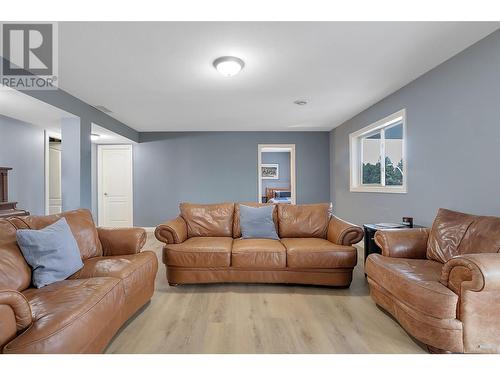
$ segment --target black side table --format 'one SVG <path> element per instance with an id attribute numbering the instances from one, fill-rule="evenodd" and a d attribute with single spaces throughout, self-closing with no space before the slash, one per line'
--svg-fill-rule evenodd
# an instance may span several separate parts
<path id="1" fill-rule="evenodd" d="M 379 226 L 376 224 L 363 224 L 364 232 L 364 261 L 366 262 L 367 257 L 372 253 L 376 253 L 381 254 L 381 250 L 375 242 L 374 237 L 377 230 L 395 230 L 404 229 L 421 228 L 425 228 L 425 226 L 415 225 L 411 227 L 401 225 L 403 226 L 396 228 L 392 228 Z"/>

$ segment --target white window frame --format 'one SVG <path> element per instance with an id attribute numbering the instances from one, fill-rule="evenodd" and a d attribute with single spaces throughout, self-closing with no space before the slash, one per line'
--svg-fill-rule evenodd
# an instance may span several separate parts
<path id="1" fill-rule="evenodd" d="M 384 118 L 349 135 L 350 173 L 350 192 L 357 192 L 397 193 L 407 193 L 407 187 L 408 173 L 407 164 L 406 141 L 406 110 L 403 109 Z M 385 132 L 381 132 L 381 147 L 380 151 L 381 159 L 381 184 L 362 184 L 362 149 L 361 144 L 362 138 L 367 136 L 380 130 L 389 128 L 399 122 L 402 122 L 402 129 L 403 135 L 402 144 L 403 166 L 403 182 L 402 186 L 385 186 Z"/>

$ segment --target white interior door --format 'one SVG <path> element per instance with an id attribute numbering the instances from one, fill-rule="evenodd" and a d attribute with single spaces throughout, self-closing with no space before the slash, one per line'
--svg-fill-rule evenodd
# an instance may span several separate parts
<path id="1" fill-rule="evenodd" d="M 53 214 L 62 213 L 62 204 L 61 181 L 61 144 L 57 142 L 50 142 L 49 145 L 49 197 L 48 213 Z"/>
<path id="2" fill-rule="evenodd" d="M 132 145 L 98 145 L 98 164 L 97 168 L 98 176 L 98 220 L 100 226 L 115 227 L 128 227 L 133 225 L 133 184 L 132 161 Z"/>

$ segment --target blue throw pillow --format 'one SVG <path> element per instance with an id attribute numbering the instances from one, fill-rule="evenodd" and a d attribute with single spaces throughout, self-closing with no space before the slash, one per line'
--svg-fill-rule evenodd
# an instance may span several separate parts
<path id="1" fill-rule="evenodd" d="M 273 219 L 273 210 L 275 209 L 274 205 L 258 207 L 249 207 L 251 206 L 240 205 L 240 225 L 243 239 L 255 238 L 280 239 L 278 237 Z"/>
<path id="2" fill-rule="evenodd" d="M 67 278 L 83 267 L 80 252 L 76 241 L 65 218 L 62 218 L 56 222 L 40 230 L 21 229 L 16 232 L 17 241 L 25 259 L 32 269 L 32 281 L 36 288 L 40 288 L 44 286 Z"/>

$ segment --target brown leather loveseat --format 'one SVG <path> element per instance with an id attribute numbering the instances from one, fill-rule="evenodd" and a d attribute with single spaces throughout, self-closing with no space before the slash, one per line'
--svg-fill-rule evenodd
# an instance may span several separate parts
<path id="1" fill-rule="evenodd" d="M 352 245 L 360 241 L 364 235 L 361 228 L 341 220 L 330 213 L 330 204 L 298 205 L 279 204 L 275 206 L 273 216 L 280 240 L 266 239 L 242 239 L 239 221 L 239 203 L 227 203 L 206 205 L 185 203 L 180 203 L 180 216 L 157 227 L 155 233 L 157 239 L 165 243 L 163 250 L 163 261 L 166 266 L 169 284 L 215 283 L 228 282 L 276 283 L 310 284 L 334 286 L 349 286 L 352 279 L 352 271 L 357 262 L 357 251 Z M 243 203 L 247 205 L 258 205 L 255 203 Z"/>
<path id="2" fill-rule="evenodd" d="M 486 353 L 500 353 L 500 217 L 478 216 L 440 209 L 430 230 L 426 229 L 387 230 L 375 232 L 375 242 L 382 248 L 382 255 L 373 254 L 368 257 L 365 270 L 367 274 L 372 297 L 377 304 L 392 314 L 409 333 L 420 341 L 426 344 L 431 352 Z"/>
<path id="3" fill-rule="evenodd" d="M 149 251 L 139 252 L 147 239 L 144 229 L 137 228 L 117 229 L 95 227 L 91 214 L 88 210 L 76 210 L 57 215 L 20 217 L 0 220 L 0 353 L 101 353 L 119 328 L 141 307 L 150 300 L 154 290 L 154 282 L 157 271 L 157 259 L 155 254 Z M 40 229 L 55 222 L 61 217 L 65 217 L 76 239 L 84 265 L 82 269 L 68 279 L 37 289 L 31 286 L 31 269 L 25 261 L 16 241 L 16 230 L 22 228 Z"/>

